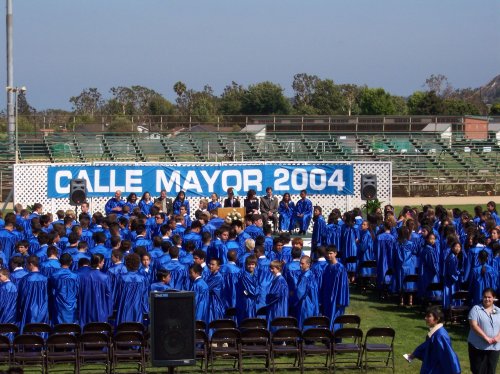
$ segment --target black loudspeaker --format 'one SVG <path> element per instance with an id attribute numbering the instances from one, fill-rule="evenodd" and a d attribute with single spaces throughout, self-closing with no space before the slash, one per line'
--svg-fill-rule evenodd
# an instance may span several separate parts
<path id="1" fill-rule="evenodd" d="M 364 200 L 372 200 L 376 198 L 377 196 L 377 175 L 371 174 L 363 174 L 365 175 L 361 175 L 361 199 Z"/>
<path id="2" fill-rule="evenodd" d="M 150 292 L 150 299 L 151 325 L 151 357 L 153 366 L 169 366 L 173 367 L 178 366 L 195 365 L 195 315 L 194 292 Z"/>
<path id="3" fill-rule="evenodd" d="M 70 204 L 73 205 L 78 206 L 85 202 L 86 200 L 87 191 L 86 184 L 86 180 L 84 179 L 71 179 L 70 182 L 70 189 L 69 196 Z"/>

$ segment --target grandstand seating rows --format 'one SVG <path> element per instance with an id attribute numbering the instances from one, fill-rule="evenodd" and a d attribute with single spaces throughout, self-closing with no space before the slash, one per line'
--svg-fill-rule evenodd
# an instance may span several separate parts
<path id="1" fill-rule="evenodd" d="M 496 177 L 500 171 L 500 144 L 491 133 L 488 139 L 478 141 L 467 139 L 458 133 L 448 138 L 439 133 L 374 133 L 346 133 L 321 131 L 309 132 L 283 132 L 269 133 L 264 136 L 247 132 L 222 132 L 218 133 L 184 132 L 166 135 L 155 133 L 120 133 L 112 134 L 94 133 L 90 134 L 62 133 L 43 136 L 37 135 L 20 134 L 18 144 L 18 157 L 21 162 L 87 162 L 98 161 L 163 162 L 250 161 L 393 161 L 393 186 L 402 186 L 413 183 L 436 184 L 451 185 L 469 183 L 476 185 L 496 184 Z M 7 148 L 8 144 L 3 142 L 0 148 Z"/>

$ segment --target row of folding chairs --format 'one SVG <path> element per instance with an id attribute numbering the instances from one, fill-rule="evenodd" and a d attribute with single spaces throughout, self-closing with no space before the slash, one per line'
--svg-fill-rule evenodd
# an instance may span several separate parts
<path id="1" fill-rule="evenodd" d="M 74 365 L 74 370 L 77 374 L 83 365 L 99 363 L 104 365 L 107 373 L 115 371 L 120 363 L 137 364 L 137 372 L 144 373 L 149 349 L 148 335 L 141 324 L 129 323 L 117 326 L 116 332 L 108 323 L 93 323 L 85 325 L 81 330 L 79 325 L 56 325 L 52 330 L 47 324 L 34 324 L 25 326 L 22 334 L 16 334 L 12 341 L 8 335 L 15 333 L 15 328 L 6 324 L 0 324 L 0 330 L 4 335 L 0 335 L 0 362 L 9 365 L 36 365 L 41 367 L 42 373 L 48 372 L 51 366 L 65 363 Z M 46 339 L 43 337 L 50 333 Z"/>
<path id="2" fill-rule="evenodd" d="M 237 328 L 241 330 L 251 328 L 267 328 L 268 324 L 267 320 L 263 318 L 247 318 L 238 325 L 233 319 L 220 319 L 211 321 L 208 325 L 203 321 L 196 321 L 196 329 L 201 330 L 210 330 L 222 328 Z M 330 319 L 325 316 L 313 316 L 305 319 L 302 324 L 302 329 L 305 330 L 312 327 L 319 327 L 330 328 Z M 287 327 L 299 327 L 298 321 L 295 317 L 277 317 L 270 322 L 270 327 L 273 329 Z M 361 320 L 358 315 L 349 314 L 336 317 L 334 321 L 334 325 L 348 325 L 359 328 L 360 326 Z"/>
<path id="3" fill-rule="evenodd" d="M 24 334 L 38 334 L 42 336 L 47 336 L 56 333 L 69 333 L 77 335 L 81 334 L 83 332 L 101 332 L 109 335 L 120 332 L 127 331 L 137 331 L 142 333 L 146 333 L 146 328 L 142 323 L 130 322 L 125 322 L 120 324 L 114 328 L 111 324 L 104 322 L 92 322 L 83 326 L 83 329 L 80 324 L 68 323 L 59 324 L 52 326 L 45 323 L 29 323 L 25 325 L 21 331 L 16 324 L 8 323 L 0 324 L 0 334 L 12 334 L 13 336 L 18 335 L 22 332 Z"/>
<path id="4" fill-rule="evenodd" d="M 211 372 L 234 369 L 242 373 L 244 358 L 262 357 L 265 362 L 264 366 L 267 372 L 275 372 L 277 366 L 284 364 L 303 371 L 307 368 L 315 368 L 330 372 L 342 368 L 362 369 L 366 372 L 370 369 L 378 367 L 391 369 L 395 372 L 394 357 L 394 345 L 395 331 L 391 328 L 372 328 L 364 335 L 361 329 L 353 327 L 342 327 L 332 333 L 328 328 L 320 327 L 313 327 L 302 331 L 295 327 L 283 327 L 271 332 L 264 328 L 258 327 L 242 328 L 221 328 L 214 330 L 210 338 L 204 330 L 196 330 L 196 354 L 200 362 L 200 369 L 206 373 L 210 365 Z M 280 357 L 293 357 L 293 363 L 289 361 L 276 360 Z M 222 360 L 231 360 L 232 366 L 222 365 Z M 310 360 L 312 356 L 320 357 L 319 360 Z"/>

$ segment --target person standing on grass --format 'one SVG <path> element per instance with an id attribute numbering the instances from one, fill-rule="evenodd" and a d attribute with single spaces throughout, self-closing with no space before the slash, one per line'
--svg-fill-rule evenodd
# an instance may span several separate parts
<path id="1" fill-rule="evenodd" d="M 471 370 L 473 374 L 495 374 L 500 354 L 500 309 L 494 305 L 494 302 L 496 294 L 492 288 L 485 288 L 482 294 L 482 300 L 481 304 L 475 305 L 469 313 L 469 319 L 470 331 L 468 337 L 468 347 Z"/>
<path id="2" fill-rule="evenodd" d="M 288 300 L 289 292 L 287 283 L 281 272 L 282 270 L 282 263 L 274 259 L 270 264 L 269 268 L 271 273 L 274 275 L 270 285 L 269 290 L 266 296 L 266 303 L 268 327 L 269 329 L 272 320 L 277 317 L 284 317 L 288 316 Z"/>
<path id="3" fill-rule="evenodd" d="M 457 374 L 461 373 L 461 367 L 457 355 L 453 349 L 449 335 L 443 326 L 444 315 L 440 308 L 436 306 L 432 306 L 426 310 L 425 320 L 429 330 L 425 342 L 418 346 L 413 353 L 407 356 L 410 361 L 416 358 L 422 361 L 420 374 Z"/>

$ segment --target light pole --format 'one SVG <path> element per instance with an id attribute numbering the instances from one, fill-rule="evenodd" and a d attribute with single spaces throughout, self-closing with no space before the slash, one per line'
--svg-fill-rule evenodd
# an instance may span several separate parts
<path id="1" fill-rule="evenodd" d="M 15 144 L 14 148 L 15 156 L 15 164 L 18 164 L 19 159 L 18 158 L 18 135 L 19 131 L 18 124 L 18 99 L 19 93 L 24 93 L 28 89 L 24 86 L 20 87 L 7 86 L 6 89 L 7 93 L 14 93 L 15 95 Z"/>

